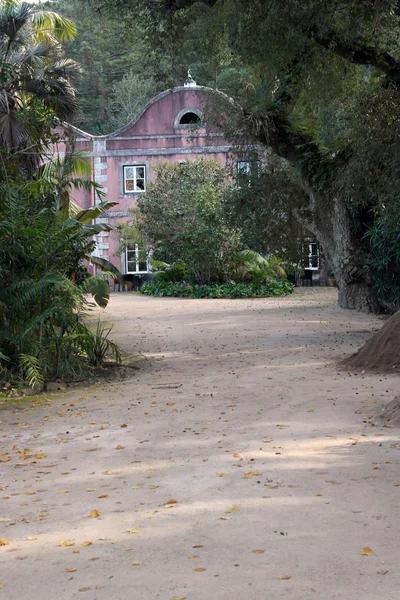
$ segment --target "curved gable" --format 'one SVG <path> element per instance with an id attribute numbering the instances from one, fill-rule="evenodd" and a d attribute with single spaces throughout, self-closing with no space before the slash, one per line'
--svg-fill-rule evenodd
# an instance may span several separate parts
<path id="1" fill-rule="evenodd" d="M 207 94 L 215 91 L 210 89 L 198 86 L 196 87 L 180 87 L 165 91 L 159 94 L 150 101 L 136 118 L 132 122 L 116 131 L 103 137 L 110 139 L 117 137 L 146 136 L 149 135 L 163 135 L 174 134 L 179 124 L 179 119 L 187 112 L 192 112 L 201 118 L 207 101 Z"/>

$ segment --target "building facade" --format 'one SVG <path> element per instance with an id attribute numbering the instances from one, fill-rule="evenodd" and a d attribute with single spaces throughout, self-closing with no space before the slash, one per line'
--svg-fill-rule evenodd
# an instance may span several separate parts
<path id="1" fill-rule="evenodd" d="M 162 92 L 152 99 L 131 123 L 110 134 L 95 136 L 68 125 L 68 135 L 72 134 L 75 150 L 83 150 L 91 157 L 92 165 L 91 179 L 101 186 L 105 195 L 104 200 L 116 202 L 115 206 L 97 221 L 113 224 L 131 219 L 130 209 L 136 207 L 139 196 L 144 193 L 155 177 L 155 166 L 164 161 L 179 162 L 200 158 L 211 158 L 232 166 L 231 147 L 223 135 L 208 125 L 205 116 L 205 110 L 214 91 L 197 85 L 190 76 L 184 86 Z M 95 255 L 111 261 L 131 282 L 149 273 L 149 265 L 137 248 L 128 248 L 120 255 L 120 240 L 116 231 L 100 232 L 96 239 L 97 244 Z M 326 268 L 321 265 L 319 244 L 304 238 L 302 261 L 305 271 L 304 277 L 298 278 L 297 285 L 315 285 L 326 276 Z M 82 188 L 74 191 L 73 200 L 83 209 L 94 206 L 98 200 L 93 189 L 90 193 Z M 251 161 L 238 158 L 235 167 L 237 171 L 244 174 L 250 171 Z M 62 154 L 66 152 L 67 144 L 60 141 L 54 149 L 55 153 Z"/>
<path id="2" fill-rule="evenodd" d="M 129 220 L 131 208 L 135 207 L 140 194 L 144 193 L 149 183 L 154 180 L 155 172 L 154 167 L 159 163 L 165 161 L 179 162 L 199 158 L 214 158 L 224 164 L 228 161 L 230 146 L 221 133 L 212 130 L 207 124 L 204 114 L 205 107 L 210 98 L 210 90 L 199 86 L 189 77 L 185 85 L 159 94 L 149 102 L 135 120 L 111 134 L 100 136 L 94 136 L 71 126 L 76 150 L 85 150 L 92 159 L 92 180 L 101 185 L 105 194 L 105 200 L 119 203 L 98 220 L 114 225 L 123 220 Z M 120 256 L 116 256 L 121 243 L 116 232 L 103 232 L 96 238 L 97 244 L 96 255 L 111 261 L 124 274 L 144 275 L 148 270 L 146 262 L 140 261 L 138 253 L 133 247 Z M 74 192 L 73 199 L 81 208 L 88 208 L 96 203 L 95 194 L 81 189 Z M 62 143 L 56 147 L 56 152 L 65 153 L 66 145 Z"/>

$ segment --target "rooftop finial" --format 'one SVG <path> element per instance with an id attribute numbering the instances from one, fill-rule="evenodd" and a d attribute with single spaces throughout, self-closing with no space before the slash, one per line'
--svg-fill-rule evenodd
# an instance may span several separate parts
<path id="1" fill-rule="evenodd" d="M 187 78 L 184 84 L 184 87 L 196 87 L 197 85 L 191 74 L 190 67 L 188 70 Z"/>

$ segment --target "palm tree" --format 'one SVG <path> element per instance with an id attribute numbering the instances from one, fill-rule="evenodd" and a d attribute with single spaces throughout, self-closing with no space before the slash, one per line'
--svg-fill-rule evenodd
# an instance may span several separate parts
<path id="1" fill-rule="evenodd" d="M 75 90 L 73 85 L 80 71 L 79 66 L 74 61 L 64 58 L 61 42 L 73 38 L 76 33 L 75 25 L 69 20 L 56 13 L 42 10 L 34 6 L 18 0 L 0 0 L 0 146 L 21 157 L 21 163 L 27 167 L 36 168 L 50 133 L 45 115 L 53 115 L 53 128 L 59 120 L 71 119 L 76 112 L 77 106 Z"/>
<path id="2" fill-rule="evenodd" d="M 239 267 L 239 272 L 242 277 L 248 278 L 258 283 L 270 278 L 277 277 L 287 278 L 287 276 L 282 264 L 282 260 L 278 257 L 265 257 L 254 251 L 246 249 L 236 254 L 236 260 Z"/>

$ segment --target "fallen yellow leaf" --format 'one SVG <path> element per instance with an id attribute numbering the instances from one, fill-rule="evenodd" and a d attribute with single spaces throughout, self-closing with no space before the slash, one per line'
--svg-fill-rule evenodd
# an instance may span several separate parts
<path id="1" fill-rule="evenodd" d="M 125 448 L 125 447 L 121 445 L 116 445 L 118 446 L 114 449 L 119 450 L 121 450 Z"/>
<path id="2" fill-rule="evenodd" d="M 364 547 L 359 553 L 359 555 L 364 556 L 376 556 L 375 552 L 369 547 L 367 546 L 368 547 Z"/>
<path id="3" fill-rule="evenodd" d="M 67 539 L 60 542 L 59 546 L 63 547 L 74 546 L 75 544 L 76 543 L 71 540 Z"/>
<path id="4" fill-rule="evenodd" d="M 194 559 L 199 558 L 199 555 L 188 555 L 188 557 L 186 558 L 190 559 Z"/>
<path id="5" fill-rule="evenodd" d="M 248 478 L 252 478 L 258 476 L 260 476 L 260 473 L 258 472 L 249 471 L 244 473 L 243 478 L 248 479 Z"/>
<path id="6" fill-rule="evenodd" d="M 224 521 L 232 519 L 230 518 L 232 517 L 222 516 L 221 515 L 220 520 L 224 520 Z"/>
<path id="7" fill-rule="evenodd" d="M 97 490 L 90 488 L 89 489 L 88 487 L 87 492 L 94 492 Z"/>
<path id="8" fill-rule="evenodd" d="M 59 494 L 64 494 L 69 493 L 69 490 L 63 489 L 59 490 L 56 492 Z"/>
<path id="9" fill-rule="evenodd" d="M 0 589 L 3 589 L 4 588 L 4 584 L 0 584 Z"/>
<path id="10" fill-rule="evenodd" d="M 291 576 L 286 575 L 282 575 L 277 579 L 282 580 L 290 580 L 291 578 Z"/>
<path id="11" fill-rule="evenodd" d="M 171 600 L 186 600 L 187 596 L 175 596 L 171 598 L 169 599 Z"/>
<path id="12" fill-rule="evenodd" d="M 240 511 L 239 507 L 234 505 L 235 506 L 233 506 L 229 509 L 224 512 L 226 513 L 236 513 Z"/>
<path id="13" fill-rule="evenodd" d="M 136 528 L 130 528 L 126 530 L 127 532 L 133 534 L 137 534 L 141 532 L 139 531 L 141 531 L 139 527 L 134 527 Z"/>
<path id="14" fill-rule="evenodd" d="M 4 546 L 9 545 L 9 541 L 5 538 L 0 538 L 0 546 Z"/>
<path id="15" fill-rule="evenodd" d="M 228 475 L 227 473 L 221 472 L 216 472 L 216 476 L 219 477 L 227 477 Z"/>
<path id="16" fill-rule="evenodd" d="M 40 454 L 36 454 L 33 456 L 37 459 L 43 459 L 47 457 L 47 454 L 45 453 L 38 453 Z"/>
<path id="17" fill-rule="evenodd" d="M 141 564 L 141 562 L 137 561 L 133 561 L 132 564 L 132 566 L 140 566 Z"/>
<path id="18" fill-rule="evenodd" d="M 193 571 L 198 572 L 203 572 L 207 570 L 205 568 L 197 567 L 199 568 L 194 568 Z"/>
<path id="19" fill-rule="evenodd" d="M 156 485 L 149 485 L 149 488 L 152 489 L 156 489 L 160 486 Z"/>
<path id="20" fill-rule="evenodd" d="M 176 504 L 179 502 L 175 499 L 170 499 L 163 504 L 167 505 L 172 504 Z"/>
<path id="21" fill-rule="evenodd" d="M 259 549 L 256 549 L 252 550 L 252 553 L 259 554 L 263 554 L 266 552 L 263 550 Z"/>
<path id="22" fill-rule="evenodd" d="M 79 554 L 80 552 L 80 550 L 76 549 L 71 552 L 74 554 Z"/>
<path id="23" fill-rule="evenodd" d="M 123 424 L 119 427 L 122 428 L 127 428 L 127 424 Z"/>
<path id="24" fill-rule="evenodd" d="M 96 590 L 100 590 L 105 588 L 105 586 L 103 585 L 96 585 L 95 588 Z"/>
<path id="25" fill-rule="evenodd" d="M 100 517 L 100 512 L 97 510 L 95 509 L 90 512 L 90 517 L 92 518 L 96 518 Z"/>
<path id="26" fill-rule="evenodd" d="M 204 546 L 200 544 L 194 544 L 193 543 L 192 548 L 201 548 Z"/>
<path id="27" fill-rule="evenodd" d="M 71 573 L 77 572 L 76 571 L 76 569 L 74 568 L 66 568 L 66 572 Z"/>
<path id="28" fill-rule="evenodd" d="M 86 541 L 82 543 L 83 548 L 84 547 L 88 547 L 92 545 L 94 543 L 90 541 Z"/>
<path id="29" fill-rule="evenodd" d="M 106 494 L 101 494 L 97 497 L 100 499 L 108 498 L 108 495 Z"/>

